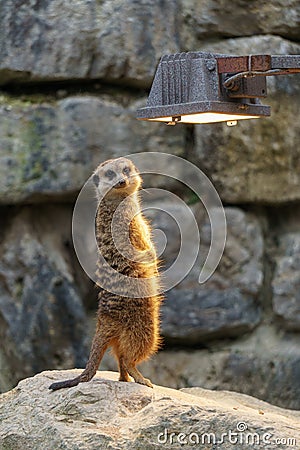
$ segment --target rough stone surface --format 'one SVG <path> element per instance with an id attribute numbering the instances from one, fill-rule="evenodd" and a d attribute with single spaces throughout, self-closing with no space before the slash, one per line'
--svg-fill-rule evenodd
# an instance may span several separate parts
<path id="1" fill-rule="evenodd" d="M 1 3 L 0 14 L 1 35 L 0 42 L 0 84 L 13 81 L 102 78 L 136 84 L 149 85 L 153 75 L 154 68 L 163 52 L 172 53 L 179 50 L 179 31 L 177 21 L 178 0 L 173 0 L 160 2 L 153 0 L 144 0 L 140 2 L 133 0 L 100 1 L 76 0 L 71 3 L 66 0 L 55 0 L 39 2 L 27 2 L 17 3 L 13 0 L 9 0 Z"/>
<path id="2" fill-rule="evenodd" d="M 261 326 L 242 340 L 216 342 L 201 349 L 166 349 L 160 352 L 151 360 L 141 365 L 142 374 L 158 384 L 174 388 L 182 388 L 194 386 L 200 386 L 208 389 L 227 390 L 233 390 L 257 397 L 278 406 L 299 410 L 300 406 L 300 339 L 298 334 L 286 334 L 281 331 L 270 326 Z M 104 370 L 117 370 L 114 362 L 108 354 L 102 366 Z"/>
<path id="3" fill-rule="evenodd" d="M 64 77 L 77 78 L 87 75 L 90 69 L 92 44 L 91 40 L 95 31 L 94 2 L 81 1 L 79 0 L 71 5 L 63 1 L 24 2 L 20 4 L 13 1 L 2 2 L 0 13 L 1 26 L 3 30 L 0 43 L 2 62 L 1 67 L 2 83 L 15 79 L 44 78 L 48 79 Z M 60 45 L 63 40 L 64 46 Z"/>
<path id="4" fill-rule="evenodd" d="M 178 344 L 193 345 L 209 339 L 227 336 L 237 336 L 253 329 L 260 322 L 260 298 L 263 282 L 263 266 L 262 261 L 264 243 L 260 223 L 253 215 L 248 214 L 237 208 L 225 208 L 227 224 L 227 238 L 224 253 L 217 269 L 210 279 L 203 285 L 198 284 L 199 274 L 210 246 L 211 228 L 209 220 L 205 217 L 199 218 L 200 203 L 193 207 L 194 213 L 198 220 L 200 235 L 200 254 L 190 272 L 185 279 L 169 292 L 162 308 L 162 332 L 168 342 Z M 183 241 L 174 221 L 167 219 L 163 213 L 155 211 L 152 215 L 152 221 L 154 228 L 159 228 L 167 237 L 167 246 L 161 256 L 167 267 L 171 266 L 181 245 L 187 254 L 186 258 L 190 258 L 190 245 L 197 244 L 195 236 L 189 235 L 189 244 Z M 180 280 L 182 270 L 186 267 L 184 265 L 172 270 L 172 277 Z M 159 206 L 164 210 L 171 211 L 172 207 L 163 203 Z M 220 233 L 216 228 L 215 235 Z M 184 218 L 184 207 L 182 214 Z"/>
<path id="5" fill-rule="evenodd" d="M 60 372 L 46 372 L 20 382 L 17 388 L 0 397 L 0 449 L 28 450 L 34 448 L 52 450 L 63 448 L 67 450 L 105 448 L 134 450 L 160 448 L 164 447 L 179 449 L 185 444 L 187 448 L 192 448 L 198 443 L 198 448 L 213 447 L 217 449 L 232 449 L 232 442 L 227 434 L 238 432 L 239 444 L 242 440 L 243 449 L 271 449 L 277 438 L 276 449 L 286 449 L 286 442 L 278 439 L 292 439 L 290 448 L 296 449 L 297 443 L 300 439 L 299 426 L 300 417 L 299 412 L 281 409 L 247 396 L 228 392 L 213 392 L 198 388 L 185 392 L 154 386 L 154 390 L 134 383 L 126 383 L 116 382 L 117 374 L 109 372 L 98 372 L 94 380 L 70 389 L 53 393 L 49 392 L 48 387 L 51 382 L 67 377 L 72 377 L 79 371 L 64 371 Z M 245 436 L 253 435 L 251 440 Z M 170 437 L 171 432 L 175 433 Z"/>
<path id="6" fill-rule="evenodd" d="M 19 379 L 50 367 L 84 365 L 88 351 L 86 337 L 86 318 L 81 299 L 80 292 L 75 283 L 70 258 L 66 245 L 68 243 L 71 224 L 70 209 L 49 206 L 46 212 L 42 207 L 35 211 L 27 207 L 18 212 L 11 208 L 9 220 L 1 222 L 2 228 L 0 247 L 1 256 L 0 273 L 0 362 L 1 366 L 0 377 L 0 391 L 13 387 Z"/>
<path id="7" fill-rule="evenodd" d="M 103 76 L 107 79 L 115 79 L 140 85 L 149 86 L 153 77 L 155 67 L 162 54 L 178 52 L 180 48 L 180 20 L 178 14 L 180 4 L 178 0 L 161 1 L 151 0 L 136 1 L 136 0 L 115 1 L 105 0 L 98 8 L 98 23 L 102 25 L 96 36 L 96 43 L 91 70 L 91 76 L 96 77 Z"/>
<path id="8" fill-rule="evenodd" d="M 73 196 L 79 191 L 94 169 L 101 162 L 109 158 L 136 152 L 151 151 L 160 151 L 172 146 L 172 151 L 179 154 L 184 151 L 184 129 L 171 130 L 158 124 L 142 124 L 135 119 L 135 111 L 141 100 L 131 101 L 127 106 L 109 96 L 98 97 L 90 96 L 75 96 L 51 103 L 46 101 L 36 104 L 25 101 L 17 101 L 7 97 L 1 97 L 0 116 L 0 204 L 11 204 L 26 201 L 44 201 L 50 198 Z M 129 102 L 128 97 L 122 100 Z"/>
<path id="9" fill-rule="evenodd" d="M 201 45 L 204 39 L 247 36 L 262 34 L 272 34 L 296 40 L 300 39 L 300 8 L 298 0 L 278 0 L 274 2 L 263 2 L 260 0 L 256 0 L 249 2 L 246 0 L 234 0 L 229 3 L 225 0 L 182 0 L 182 7 L 183 22 L 182 33 L 182 44 L 187 48 L 195 48 L 197 41 Z"/>
<path id="10" fill-rule="evenodd" d="M 232 203 L 258 202 L 272 204 L 300 199 L 300 161 L 298 144 L 300 129 L 299 121 L 294 120 L 300 113 L 300 76 L 292 76 L 268 78 L 268 84 L 269 96 L 262 102 L 272 107 L 271 118 L 239 122 L 236 127 L 228 127 L 224 124 L 200 125 L 196 126 L 196 153 L 193 159 L 211 178 L 224 201 Z M 204 44 L 203 49 L 231 54 L 271 54 L 300 54 L 300 46 L 276 37 L 264 36 L 256 37 L 233 39 L 218 42 L 212 45 Z"/>
<path id="11" fill-rule="evenodd" d="M 227 232 L 225 248 L 220 263 L 215 272 L 203 288 L 211 286 L 223 290 L 235 286 L 244 294 L 248 294 L 254 298 L 258 298 L 261 292 L 263 281 L 263 262 L 264 240 L 260 218 L 237 207 L 224 207 L 227 226 Z M 210 243 L 210 230 L 208 218 L 203 223 L 201 236 L 204 247 L 208 250 Z M 218 230 L 215 231 L 216 237 L 218 236 Z M 191 276 L 194 275 L 192 271 Z"/>
<path id="12" fill-rule="evenodd" d="M 169 293 L 162 309 L 162 333 L 168 343 L 186 345 L 195 345 L 209 339 L 240 335 L 253 329 L 260 322 L 260 312 L 255 303 L 252 297 L 244 295 L 237 289 L 228 289 L 225 291 L 219 291 L 207 288 L 199 290 L 175 289 Z"/>
<path id="13" fill-rule="evenodd" d="M 91 154 L 85 152 L 78 141 L 78 145 L 73 145 L 68 140 L 65 127 L 68 121 L 65 116 L 63 108 L 59 109 L 50 104 L 29 105 L 21 103 L 10 107 L 8 102 L 1 106 L 0 112 L 1 118 L 1 151 L 0 200 L 3 205 L 28 200 L 39 199 L 41 195 L 45 197 L 49 195 L 69 194 L 74 193 L 82 184 L 92 169 Z"/>
<path id="14" fill-rule="evenodd" d="M 279 254 L 276 259 L 276 266 L 272 282 L 273 294 L 273 304 L 274 312 L 278 317 L 282 326 L 287 329 L 290 330 L 300 331 L 300 233 L 289 233 L 283 235 L 280 239 L 278 252 Z"/>

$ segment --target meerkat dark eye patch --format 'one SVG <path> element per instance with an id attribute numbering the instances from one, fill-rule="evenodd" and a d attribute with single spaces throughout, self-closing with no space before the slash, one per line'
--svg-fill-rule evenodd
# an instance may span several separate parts
<path id="1" fill-rule="evenodd" d="M 130 167 L 126 166 L 123 170 L 123 172 L 125 175 L 129 175 L 131 171 Z"/>
<path id="2" fill-rule="evenodd" d="M 105 172 L 105 176 L 111 180 L 112 179 L 116 176 L 116 173 L 112 170 L 110 169 Z"/>
<path id="3" fill-rule="evenodd" d="M 99 185 L 100 179 L 98 175 L 96 174 L 94 174 L 92 178 L 94 184 L 97 186 Z"/>

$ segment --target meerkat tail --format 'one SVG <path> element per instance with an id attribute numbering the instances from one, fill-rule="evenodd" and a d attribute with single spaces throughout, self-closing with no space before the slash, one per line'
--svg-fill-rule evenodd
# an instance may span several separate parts
<path id="1" fill-rule="evenodd" d="M 108 346 L 110 342 L 104 341 L 103 342 L 100 335 L 96 333 L 93 341 L 89 358 L 86 367 L 82 373 L 77 377 L 73 379 L 66 380 L 59 382 L 52 383 L 48 388 L 53 391 L 58 390 L 63 388 L 67 388 L 76 386 L 82 382 L 87 382 L 91 380 L 97 372 L 99 365 Z"/>
<path id="2" fill-rule="evenodd" d="M 78 385 L 80 381 L 80 377 L 76 377 L 76 378 L 63 381 L 59 382 L 52 383 L 49 387 L 49 389 L 54 391 L 59 389 L 72 387 Z"/>

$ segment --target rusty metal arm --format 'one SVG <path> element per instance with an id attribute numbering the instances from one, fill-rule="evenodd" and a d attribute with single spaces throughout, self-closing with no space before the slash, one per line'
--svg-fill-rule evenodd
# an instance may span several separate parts
<path id="1" fill-rule="evenodd" d="M 250 78 L 258 76 L 266 77 L 267 76 L 282 75 L 300 73 L 300 58 L 298 54 L 297 56 L 291 55 L 280 56 L 262 55 L 247 55 L 249 56 L 233 57 L 217 57 L 218 74 L 228 75 L 223 82 L 224 87 L 229 90 L 234 90 L 238 87 L 236 83 L 243 78 Z"/>

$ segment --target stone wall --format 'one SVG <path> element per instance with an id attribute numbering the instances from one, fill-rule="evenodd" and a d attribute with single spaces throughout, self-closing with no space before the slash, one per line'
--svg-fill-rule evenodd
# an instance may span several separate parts
<path id="1" fill-rule="evenodd" d="M 223 124 L 167 127 L 161 124 L 137 122 L 135 110 L 145 103 L 157 62 L 162 54 L 191 50 L 205 50 L 235 54 L 300 54 L 300 8 L 297 0 L 271 2 L 236 0 L 231 2 L 208 0 L 91 0 L 28 0 L 20 2 L 8 0 L 0 4 L 0 220 L 1 226 L 0 249 L 0 392 L 15 386 L 20 379 L 46 369 L 83 367 L 87 357 L 96 302 L 96 292 L 77 262 L 72 243 L 71 226 L 72 209 L 78 192 L 97 164 L 107 158 L 144 151 L 161 151 L 181 156 L 193 162 L 210 177 L 224 202 L 228 226 L 228 237 L 224 255 L 214 277 L 200 287 L 197 281 L 199 266 L 195 267 L 183 282 L 167 294 L 162 313 L 162 330 L 165 340 L 164 349 L 143 367 L 155 383 L 176 387 L 200 386 L 216 389 L 231 389 L 257 396 L 279 406 L 300 409 L 300 258 L 300 79 L 299 75 L 269 78 L 267 103 L 272 106 L 272 118 L 241 123 L 232 129 Z M 169 241 L 163 258 L 168 262 L 178 246 L 178 237 L 169 222 L 157 214 L 152 221 L 165 231 Z M 186 198 L 180 187 L 165 182 L 165 187 Z M 206 246 L 206 220 L 198 222 Z M 114 362 L 106 356 L 102 368 L 114 369 Z"/>

